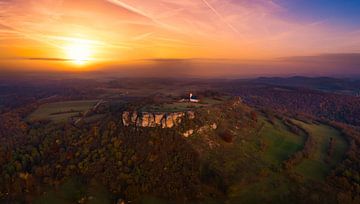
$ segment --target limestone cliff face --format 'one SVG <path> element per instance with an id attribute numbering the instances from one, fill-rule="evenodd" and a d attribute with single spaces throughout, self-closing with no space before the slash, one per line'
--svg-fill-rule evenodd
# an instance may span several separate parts
<path id="1" fill-rule="evenodd" d="M 124 126 L 128 126 L 133 125 L 139 127 L 154 127 L 171 128 L 181 123 L 184 118 L 186 117 L 190 119 L 194 119 L 196 114 L 192 111 L 183 112 L 163 113 L 138 112 L 134 111 L 135 112 L 124 111 L 122 114 L 122 122 Z"/>
<path id="2" fill-rule="evenodd" d="M 122 115 L 122 121 L 123 125 L 127 126 L 131 123 L 133 122 L 132 117 L 130 119 L 130 113 L 128 112 L 123 112 Z"/>

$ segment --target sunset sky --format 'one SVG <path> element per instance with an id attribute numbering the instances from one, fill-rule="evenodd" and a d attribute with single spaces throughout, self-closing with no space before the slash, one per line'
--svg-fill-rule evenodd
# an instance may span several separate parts
<path id="1" fill-rule="evenodd" d="M 274 73 L 293 74 L 300 66 L 305 69 L 304 73 L 312 71 L 319 74 L 334 74 L 339 73 L 360 74 L 360 0 L 354 0 L 155 0 L 0 0 L 0 71 L 6 69 L 17 70 L 21 69 L 64 70 L 92 67 L 99 69 L 106 67 L 122 67 L 127 64 L 148 61 L 156 62 L 164 60 L 175 62 L 179 60 L 206 61 L 208 64 L 215 60 L 217 65 L 232 64 L 231 68 L 227 68 L 228 73 L 248 69 L 269 65 L 268 70 L 260 73 Z"/>

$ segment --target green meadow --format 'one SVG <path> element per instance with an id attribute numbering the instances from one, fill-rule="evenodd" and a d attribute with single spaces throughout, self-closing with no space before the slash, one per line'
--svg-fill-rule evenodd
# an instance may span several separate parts
<path id="1" fill-rule="evenodd" d="M 287 130 L 286 126 L 279 120 L 275 118 L 274 125 L 264 120 L 264 127 L 260 135 L 264 144 L 266 148 L 263 155 L 264 159 L 268 162 L 272 164 L 279 165 L 285 160 L 289 158 L 293 154 L 298 151 L 302 149 L 306 139 L 304 135 L 297 135 Z"/>
<path id="2" fill-rule="evenodd" d="M 314 139 L 316 144 L 313 153 L 309 158 L 303 160 L 295 169 L 296 172 L 299 173 L 305 177 L 311 179 L 320 180 L 324 180 L 333 167 L 342 160 L 348 145 L 344 138 L 341 136 L 340 132 L 331 127 L 321 124 L 307 124 L 300 121 L 295 121 L 302 127 L 307 130 Z M 329 158 L 327 154 L 331 137 L 334 141 L 334 147 L 333 154 Z"/>
<path id="3" fill-rule="evenodd" d="M 322 182 L 325 178 L 335 166 L 335 165 L 341 161 L 348 146 L 346 142 L 339 132 L 330 126 L 314 124 L 307 124 L 296 120 L 296 124 L 307 130 L 316 140 L 316 144 L 312 155 L 308 159 L 304 159 L 289 172 L 283 169 L 283 162 L 290 158 L 295 153 L 303 149 L 307 136 L 302 132 L 298 135 L 290 132 L 280 119 L 274 119 L 272 124 L 265 117 L 260 117 L 260 123 L 263 123 L 259 131 L 250 142 L 258 146 L 258 150 L 252 150 L 256 160 L 246 162 L 247 168 L 253 169 L 254 174 L 241 172 L 239 176 L 241 178 L 229 186 L 228 197 L 228 203 L 270 203 L 287 203 L 292 202 L 291 189 L 297 188 L 302 185 L 290 178 L 289 175 L 301 175 L 304 179 L 301 181 L 310 186 L 310 181 Z M 335 139 L 333 154 L 328 162 L 325 162 L 329 146 L 329 141 L 331 137 Z M 224 168 L 227 165 L 223 164 Z"/>
<path id="4" fill-rule="evenodd" d="M 29 121 L 46 120 L 50 120 L 54 122 L 63 122 L 67 121 L 70 117 L 77 116 L 81 113 L 87 111 L 97 103 L 97 100 L 82 100 L 80 101 L 67 101 L 51 103 L 41 105 L 38 109 L 28 116 L 27 120 Z"/>

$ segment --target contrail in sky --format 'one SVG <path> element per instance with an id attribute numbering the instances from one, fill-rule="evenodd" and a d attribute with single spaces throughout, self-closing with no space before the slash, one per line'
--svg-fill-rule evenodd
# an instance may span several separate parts
<path id="1" fill-rule="evenodd" d="M 130 5 L 119 0 L 105 0 L 111 3 L 121 7 L 127 9 L 127 10 L 142 16 L 147 18 L 153 21 L 155 21 L 155 19 L 153 19 L 153 18 L 142 11 Z"/>
<path id="2" fill-rule="evenodd" d="M 150 15 L 149 15 L 143 11 L 132 6 L 120 0 L 105 0 L 108 2 L 123 8 L 127 10 L 137 14 L 146 18 L 150 20 L 156 24 L 164 28 L 171 29 L 169 30 L 174 30 L 178 32 L 180 32 L 180 29 L 177 28 L 163 23 L 159 21 L 155 18 Z"/>
<path id="3" fill-rule="evenodd" d="M 222 21 L 232 30 L 236 33 L 240 33 L 239 32 L 233 25 L 228 22 L 227 21 L 213 6 L 206 0 L 202 0 L 205 5 L 221 20 Z"/>

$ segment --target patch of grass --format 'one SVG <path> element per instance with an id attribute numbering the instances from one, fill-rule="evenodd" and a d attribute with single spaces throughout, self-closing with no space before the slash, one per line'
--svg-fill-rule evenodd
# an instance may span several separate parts
<path id="1" fill-rule="evenodd" d="M 34 203 L 42 204 L 53 203 L 57 204 L 58 203 L 76 203 L 79 199 L 85 195 L 85 186 L 79 182 L 75 179 L 70 179 L 65 182 L 65 183 L 61 185 L 59 189 L 50 191 L 43 195 L 37 199 L 36 199 Z"/>
<path id="2" fill-rule="evenodd" d="M 46 204 L 50 203 L 54 204 L 73 203 L 78 203 L 82 200 L 83 203 L 96 204 L 108 204 L 113 203 L 114 197 L 107 191 L 105 187 L 98 183 L 93 182 L 91 183 L 85 183 L 81 182 L 78 178 L 71 178 L 66 181 L 56 190 L 52 190 L 34 200 L 34 203 L 41 204 Z"/>
<path id="3" fill-rule="evenodd" d="M 93 115 L 89 117 L 86 117 L 84 120 L 85 123 L 90 123 L 98 121 L 102 119 L 107 115 L 105 114 L 95 114 L 97 115 Z"/>
<path id="4" fill-rule="evenodd" d="M 330 170 L 327 165 L 325 165 L 322 161 L 309 159 L 306 159 L 300 163 L 296 168 L 296 172 L 297 172 L 306 177 L 306 178 L 310 178 L 316 180 L 323 180 L 329 171 Z"/>
<path id="5" fill-rule="evenodd" d="M 271 124 L 265 120 L 262 121 L 265 123 L 264 127 L 260 133 L 260 137 L 261 137 L 264 143 L 266 149 L 264 152 L 264 158 L 266 161 L 276 165 L 280 165 L 283 161 L 287 159 L 293 154 L 298 151 L 302 149 L 305 141 L 305 137 L 303 136 L 296 135 L 288 131 L 282 122 L 276 119 L 275 120 L 275 125 Z"/>
<path id="6" fill-rule="evenodd" d="M 318 125 L 314 124 L 307 124 L 303 122 L 299 121 L 294 121 L 308 131 L 315 141 L 316 143 L 313 153 L 308 159 L 304 159 L 295 169 L 296 172 L 301 174 L 307 178 L 317 180 L 324 180 L 325 178 L 333 167 L 342 160 L 348 145 L 344 138 L 342 137 L 340 132 L 333 128 L 322 124 Z M 334 150 L 330 158 L 328 155 L 329 142 L 331 137 L 334 141 Z"/>
<path id="7" fill-rule="evenodd" d="M 191 110 L 195 108 L 199 108 L 204 107 L 204 105 L 195 103 L 188 103 L 184 102 L 184 103 L 179 102 L 176 102 L 172 103 L 168 103 L 158 106 L 152 106 L 148 108 L 145 108 L 146 110 L 151 111 L 168 112 L 185 111 Z"/>
<path id="8" fill-rule="evenodd" d="M 281 175 L 272 173 L 265 177 L 258 180 L 258 181 L 248 185 L 244 186 L 240 184 L 237 186 L 233 186 L 230 190 L 228 203 L 232 204 L 239 203 L 289 203 L 288 198 L 290 193 L 289 188 L 290 190 L 291 183 L 288 179 Z"/>
<path id="9" fill-rule="evenodd" d="M 197 108 L 201 108 L 218 104 L 223 103 L 223 100 L 219 100 L 210 98 L 203 98 L 199 103 L 179 102 L 167 103 L 159 105 L 154 105 L 146 107 L 143 108 L 142 111 L 157 112 L 173 112 L 180 111 L 178 112 L 192 110 Z"/>
<path id="10" fill-rule="evenodd" d="M 223 101 L 230 99 L 227 97 L 223 97 L 219 98 L 202 98 L 200 102 L 200 104 L 213 105 L 219 104 L 225 102 Z"/>
<path id="11" fill-rule="evenodd" d="M 136 203 L 143 204 L 165 204 L 169 202 L 167 201 L 157 197 L 151 196 L 143 196 L 143 197 L 136 201 Z"/>
<path id="12" fill-rule="evenodd" d="M 257 167 L 252 172 L 255 174 L 246 176 L 242 175 L 244 177 L 237 181 L 229 188 L 228 195 L 229 199 L 227 203 L 292 203 L 292 192 L 289 190 L 296 184 L 282 171 L 282 163 L 292 155 L 303 148 L 305 141 L 305 135 L 297 135 L 289 131 L 282 121 L 275 118 L 273 120 L 274 124 L 271 124 L 267 119 L 262 116 L 258 118 L 259 122 L 264 124 L 258 133 L 252 136 L 255 139 L 251 142 L 259 142 L 258 146 L 261 151 L 257 156 L 257 160 L 259 160 Z M 247 164 L 247 168 L 254 165 L 254 161 Z"/>
<path id="13" fill-rule="evenodd" d="M 42 105 L 36 110 L 31 114 L 28 116 L 27 120 L 29 121 L 46 120 L 50 120 L 54 122 L 62 122 L 66 121 L 70 117 L 79 115 L 79 113 L 83 112 L 90 109 L 93 106 L 97 103 L 97 100 L 83 100 L 81 101 L 66 101 L 62 102 L 50 103 Z"/>

